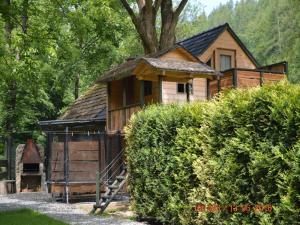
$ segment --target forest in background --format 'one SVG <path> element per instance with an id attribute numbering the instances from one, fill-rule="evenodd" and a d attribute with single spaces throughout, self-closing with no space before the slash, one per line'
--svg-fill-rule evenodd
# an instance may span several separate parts
<path id="1" fill-rule="evenodd" d="M 42 120 L 56 119 L 60 114 L 77 96 L 81 94 L 104 72 L 110 68 L 122 62 L 128 57 L 143 54 L 143 49 L 129 16 L 118 0 L 72 0 L 68 1 L 58 0 L 53 1 L 45 0 L 34 1 L 26 0 L 12 0 L 9 8 L 4 4 L 6 0 L 0 6 L 0 60 L 0 134 L 4 135 L 9 132 L 18 133 L 19 138 L 35 137 L 40 136 L 37 121 Z M 298 74 L 300 67 L 300 5 L 298 0 L 242 0 L 235 4 L 231 1 L 218 7 L 209 15 L 205 15 L 201 1 L 197 0 L 190 0 L 180 18 L 177 28 L 177 40 L 183 39 L 223 23 L 228 22 L 233 29 L 261 64 L 263 65 L 285 60 L 289 62 L 289 80 L 293 82 L 300 81 Z M 7 35 L 7 28 L 11 29 L 10 35 Z"/>

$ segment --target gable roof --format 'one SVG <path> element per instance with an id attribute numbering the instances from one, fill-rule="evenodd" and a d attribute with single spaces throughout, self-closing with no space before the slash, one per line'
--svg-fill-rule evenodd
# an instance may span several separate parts
<path id="1" fill-rule="evenodd" d="M 92 86 L 81 96 L 71 105 L 68 108 L 62 115 L 59 119 L 60 120 L 105 120 L 106 118 L 106 97 L 107 93 L 106 89 L 106 85 L 100 84 L 96 84 Z"/>
<path id="2" fill-rule="evenodd" d="M 257 61 L 251 53 L 242 42 L 236 34 L 229 25 L 230 24 L 226 23 L 221 25 L 203 32 L 181 41 L 180 41 L 176 43 L 184 48 L 193 55 L 197 57 L 198 56 L 202 55 L 214 42 L 226 29 L 232 36 L 239 45 L 254 64 L 257 67 L 259 67 L 259 63 Z"/>
<path id="3" fill-rule="evenodd" d="M 201 72 L 206 73 L 213 75 L 220 75 L 216 71 L 211 68 L 200 61 L 199 58 L 193 55 L 183 47 L 179 45 L 175 44 L 170 48 L 146 55 L 139 56 L 123 63 L 117 66 L 103 74 L 96 82 L 109 82 L 115 80 L 121 79 L 132 75 L 135 69 L 141 61 L 147 61 L 147 59 L 155 61 L 157 64 L 160 60 L 160 66 L 167 64 L 162 62 L 167 60 L 163 60 L 158 59 L 158 58 L 171 51 L 179 48 L 185 52 L 190 56 L 196 60 L 196 62 L 190 62 L 190 64 L 194 64 L 194 67 L 200 69 L 201 66 Z M 165 68 L 164 66 L 159 69 L 166 69 L 171 68 L 173 70 L 190 72 L 189 69 L 183 69 L 183 65 L 186 61 L 179 60 L 173 59 L 175 60 L 168 60 L 169 65 Z M 150 65 L 152 64 L 148 62 Z"/>

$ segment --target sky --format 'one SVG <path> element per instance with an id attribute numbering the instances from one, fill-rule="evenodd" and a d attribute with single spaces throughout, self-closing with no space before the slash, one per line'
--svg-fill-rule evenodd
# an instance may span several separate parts
<path id="1" fill-rule="evenodd" d="M 205 7 L 204 9 L 206 13 L 206 15 L 209 15 L 213 9 L 220 5 L 222 3 L 226 3 L 230 0 L 192 0 L 194 1 L 201 2 Z M 239 0 L 234 0 L 232 1 L 236 2 Z"/>

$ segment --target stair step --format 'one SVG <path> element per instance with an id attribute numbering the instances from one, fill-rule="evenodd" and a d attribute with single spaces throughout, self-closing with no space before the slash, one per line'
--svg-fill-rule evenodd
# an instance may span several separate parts
<path id="1" fill-rule="evenodd" d="M 106 195 L 101 197 L 103 198 L 101 199 L 106 199 L 104 200 L 109 199 L 111 198 L 111 195 Z"/>
<path id="2" fill-rule="evenodd" d="M 109 185 L 108 188 L 111 189 L 116 189 L 120 187 L 116 185 L 115 185 Z"/>
<path id="3" fill-rule="evenodd" d="M 125 179 L 125 176 L 116 176 L 116 179 L 119 181 L 121 181 Z"/>

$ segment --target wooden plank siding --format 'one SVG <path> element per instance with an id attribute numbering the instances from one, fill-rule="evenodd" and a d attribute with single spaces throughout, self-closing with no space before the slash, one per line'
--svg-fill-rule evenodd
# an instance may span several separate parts
<path id="1" fill-rule="evenodd" d="M 108 125 L 108 132 L 124 131 L 123 130 L 124 126 L 127 124 L 132 115 L 133 114 L 137 112 L 141 109 L 141 106 L 138 104 L 135 105 L 123 107 L 119 109 L 109 110 L 108 113 L 108 117 L 110 118 L 110 122 Z"/>
<path id="2" fill-rule="evenodd" d="M 260 86 L 264 84 L 269 84 L 280 81 L 281 80 L 286 78 L 286 75 L 281 73 L 263 71 L 261 70 L 238 69 L 230 69 L 232 70 L 225 71 L 223 76 L 220 79 L 220 81 L 216 80 L 210 81 L 209 84 L 209 97 L 213 97 L 214 96 L 219 92 L 223 90 L 225 90 L 229 88 L 247 88 L 256 87 Z M 234 75 L 236 72 L 236 86 L 234 83 Z"/>
<path id="3" fill-rule="evenodd" d="M 241 68 L 255 69 L 256 67 L 247 55 L 226 29 L 215 41 L 203 54 L 199 56 L 199 59 L 204 62 L 206 62 L 210 59 L 212 58 L 212 63 L 213 68 L 219 71 L 220 69 L 220 61 L 219 56 L 224 50 L 227 51 L 234 51 L 235 53 L 235 65 L 231 65 L 234 67 Z"/>
<path id="4" fill-rule="evenodd" d="M 69 191 L 72 196 L 75 193 L 81 194 L 88 193 L 95 193 L 96 189 L 95 184 L 85 183 L 84 182 L 95 182 L 96 178 L 96 172 L 99 168 L 99 141 L 68 141 L 69 157 L 69 182 L 83 182 L 82 184 L 69 184 Z M 52 151 L 51 170 L 51 180 L 57 182 L 64 180 L 64 142 L 53 142 L 51 147 Z M 51 193 L 64 194 L 64 185 L 55 183 L 51 185 Z M 101 159 L 100 164 L 105 164 L 105 159 Z"/>
<path id="5" fill-rule="evenodd" d="M 177 90 L 177 82 L 171 82 L 165 81 L 163 82 L 162 91 L 162 103 L 164 104 L 177 103 L 183 103 L 187 101 L 187 97 L 186 93 L 178 93 Z M 190 96 L 190 101 L 205 100 L 207 99 L 207 92 L 206 79 L 204 78 L 197 78 L 193 80 L 193 92 Z"/>

